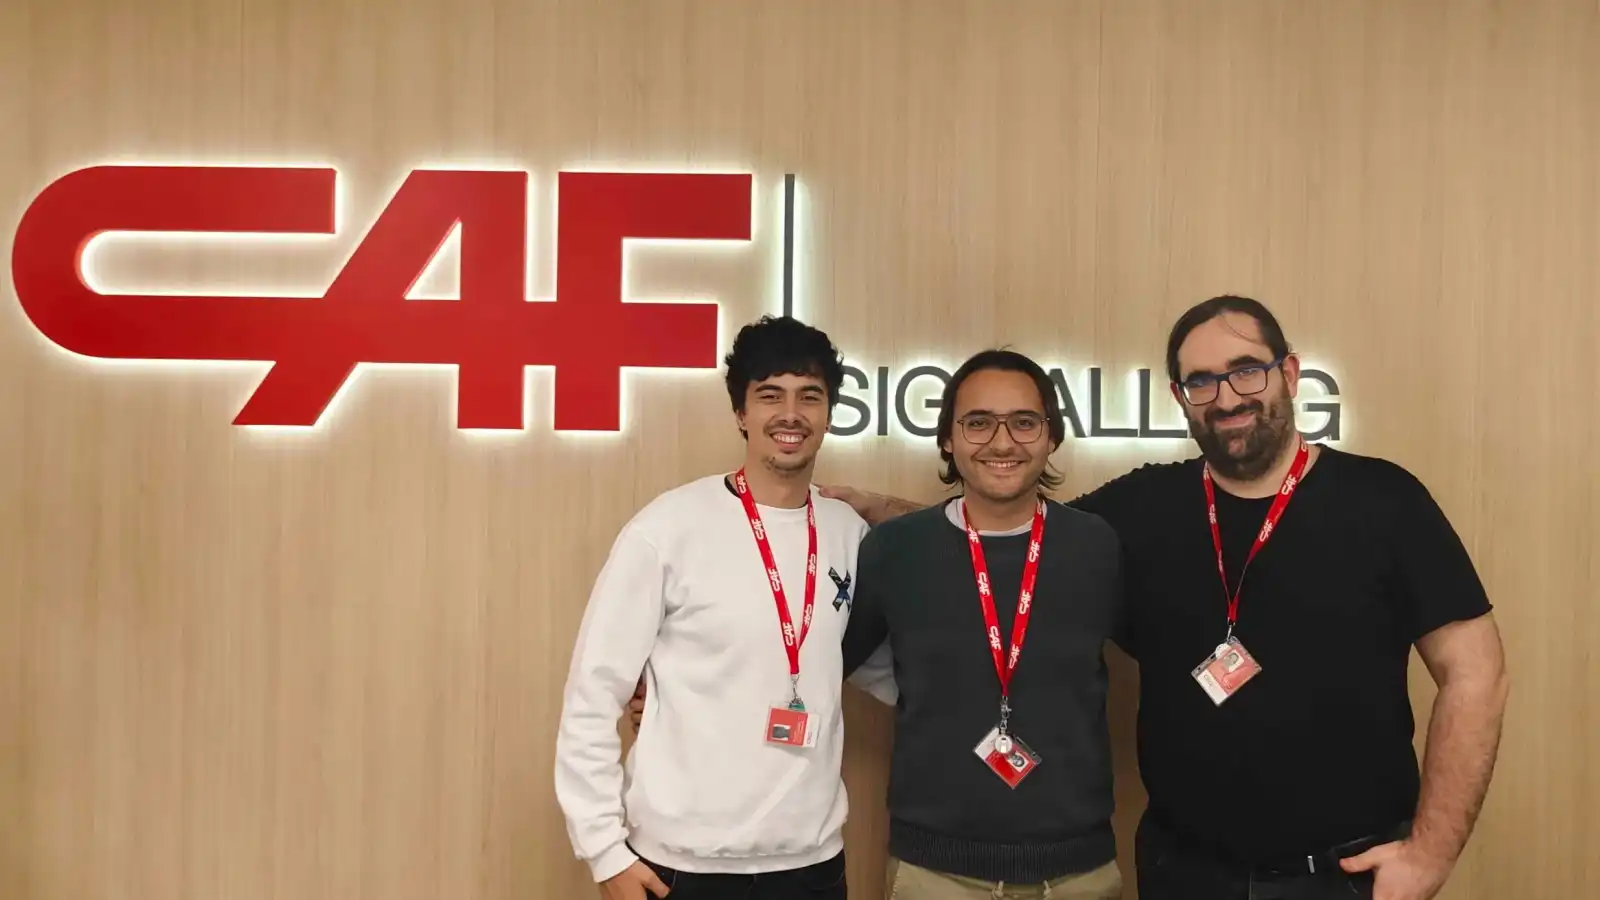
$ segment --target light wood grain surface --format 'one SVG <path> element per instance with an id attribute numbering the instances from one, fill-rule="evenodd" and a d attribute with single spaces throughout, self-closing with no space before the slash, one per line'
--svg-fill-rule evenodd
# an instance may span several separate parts
<path id="1" fill-rule="evenodd" d="M 212 284 L 321 291 L 408 169 L 429 164 L 514 166 L 533 173 L 536 291 L 550 289 L 550 189 L 561 166 L 754 171 L 759 187 L 756 242 L 745 252 L 633 258 L 631 290 L 717 295 L 725 332 L 779 306 L 777 227 L 782 174 L 802 181 L 798 312 L 830 331 L 854 363 L 896 371 L 1004 343 L 1068 367 L 1159 368 L 1166 327 L 1188 304 L 1223 291 L 1256 295 L 1280 313 L 1295 345 L 1339 379 L 1343 448 L 1396 459 L 1428 483 L 1466 540 L 1497 605 L 1516 685 L 1495 788 L 1445 900 L 1563 900 L 1600 894 L 1600 653 L 1600 477 L 1595 466 L 1600 220 L 1600 6 L 1576 0 L 1229 0 L 792 0 L 7 0 L 0 16 L 0 235 L 53 177 L 100 161 L 332 162 L 342 173 L 344 231 L 326 243 L 107 247 L 97 272 L 117 285 Z M 25 900 L 501 900 L 589 895 L 567 843 L 551 786 L 553 730 L 572 641 L 590 584 L 620 523 L 659 491 L 737 462 L 740 448 L 717 372 L 629 377 L 621 437 L 551 434 L 548 371 L 533 376 L 533 422 L 524 434 L 484 440 L 454 430 L 451 377 L 423 371 L 363 375 L 327 426 L 309 435 L 259 435 L 229 424 L 263 370 L 93 364 L 48 346 L 15 305 L 8 266 L 0 281 L 0 859 L 0 896 Z M 882 877 L 888 715 L 860 695 L 849 706 L 850 880 L 859 896 L 877 896 Z M 932 441 L 869 435 L 828 441 L 821 476 L 928 499 L 938 496 Z M 1071 441 L 1054 457 L 1072 495 L 1140 462 L 1188 454 L 1184 441 Z M 1114 691 L 1123 864 L 1142 797 L 1132 757 L 1133 670 L 1119 661 Z M 1422 735 L 1432 689 L 1418 666 L 1415 695 Z"/>

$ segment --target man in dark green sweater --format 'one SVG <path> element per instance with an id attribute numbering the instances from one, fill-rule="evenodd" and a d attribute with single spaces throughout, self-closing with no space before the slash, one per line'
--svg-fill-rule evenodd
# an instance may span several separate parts
<path id="1" fill-rule="evenodd" d="M 1042 491 L 1061 482 L 1047 460 L 1065 437 L 1058 395 L 1043 369 L 1021 354 L 995 350 L 977 354 L 955 371 L 944 392 L 937 432 L 946 484 L 962 486 L 960 497 L 880 524 L 861 544 L 854 607 L 843 645 L 846 675 L 889 641 L 899 693 L 888 802 L 892 895 L 906 900 L 1007 897 L 1117 898 L 1123 891 L 1111 821 L 1114 800 L 1103 646 L 1119 622 L 1122 581 L 1117 533 L 1099 517 L 1044 498 Z"/>

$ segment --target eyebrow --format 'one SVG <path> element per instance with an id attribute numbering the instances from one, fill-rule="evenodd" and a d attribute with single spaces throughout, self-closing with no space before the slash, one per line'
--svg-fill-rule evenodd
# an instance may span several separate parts
<path id="1" fill-rule="evenodd" d="M 1269 361 L 1258 358 L 1251 353 L 1231 358 L 1225 365 L 1227 370 L 1233 370 L 1241 367 L 1266 365 Z M 1218 377 L 1220 373 L 1203 369 L 1197 369 L 1184 376 L 1184 381 L 1199 376 Z"/>
<path id="2" fill-rule="evenodd" d="M 767 382 L 757 385 L 755 390 L 759 392 L 768 392 L 770 391 L 781 392 L 787 391 L 785 387 L 775 383 Z M 824 393 L 824 389 L 820 386 L 813 384 L 806 384 L 794 389 L 795 393 Z"/>

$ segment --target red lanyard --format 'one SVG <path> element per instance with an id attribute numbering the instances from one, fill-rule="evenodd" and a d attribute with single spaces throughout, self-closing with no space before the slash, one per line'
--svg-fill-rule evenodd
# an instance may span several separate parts
<path id="1" fill-rule="evenodd" d="M 734 484 L 748 517 L 751 528 L 766 568 L 769 584 L 775 600 L 786 652 L 789 660 L 791 683 L 798 702 L 797 685 L 800 672 L 800 651 L 812 621 L 817 570 L 817 534 L 813 505 L 809 490 L 806 503 L 808 534 L 808 548 L 806 584 L 801 627 L 797 637 L 780 575 L 762 521 L 748 486 L 743 467 L 735 475 Z"/>
<path id="2" fill-rule="evenodd" d="M 962 520 L 967 533 L 972 564 L 976 577 L 980 602 L 985 622 L 988 640 L 1001 686 L 1003 710 L 1009 711 L 1008 697 L 1010 679 L 1017 665 L 1030 618 L 1034 587 L 1038 568 L 1044 523 L 1045 505 L 1041 498 L 1037 503 L 1033 519 L 1026 560 L 1024 564 L 1009 653 L 1008 657 L 1002 657 L 1002 641 L 986 563 L 979 534 L 966 519 L 964 504 L 962 510 Z"/>
<path id="3" fill-rule="evenodd" d="M 1237 610 L 1245 572 L 1256 555 L 1270 537 L 1283 515 L 1291 497 L 1303 478 L 1309 459 L 1308 447 L 1302 438 L 1294 461 L 1269 509 L 1265 520 L 1248 553 L 1237 590 L 1229 591 L 1221 541 L 1213 481 L 1208 466 L 1203 466 L 1203 479 L 1207 499 L 1209 523 L 1216 553 L 1218 570 L 1221 577 L 1225 593 L 1229 597 L 1228 610 L 1228 636 L 1231 637 L 1237 618 Z"/>

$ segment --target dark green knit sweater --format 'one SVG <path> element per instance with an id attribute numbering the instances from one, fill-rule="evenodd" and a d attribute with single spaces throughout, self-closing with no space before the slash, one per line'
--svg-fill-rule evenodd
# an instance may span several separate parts
<path id="1" fill-rule="evenodd" d="M 857 593 L 843 646 L 845 673 L 853 671 L 887 638 L 891 645 L 899 694 L 888 804 L 891 817 L 890 853 L 906 862 L 943 872 L 992 881 L 1035 883 L 1096 868 L 1115 858 L 1113 773 L 1105 705 L 1107 681 L 1102 648 L 1118 623 L 1122 584 L 1118 538 L 1109 525 L 1093 515 L 1050 501 L 1029 629 L 1011 685 L 1011 731 L 1041 757 L 1042 763 L 1013 790 L 988 769 L 973 749 L 998 722 L 1000 693 L 964 533 L 938 505 L 882 523 L 870 532 L 859 551 Z M 1003 645 L 1009 650 L 1028 534 L 982 537 Z"/>

